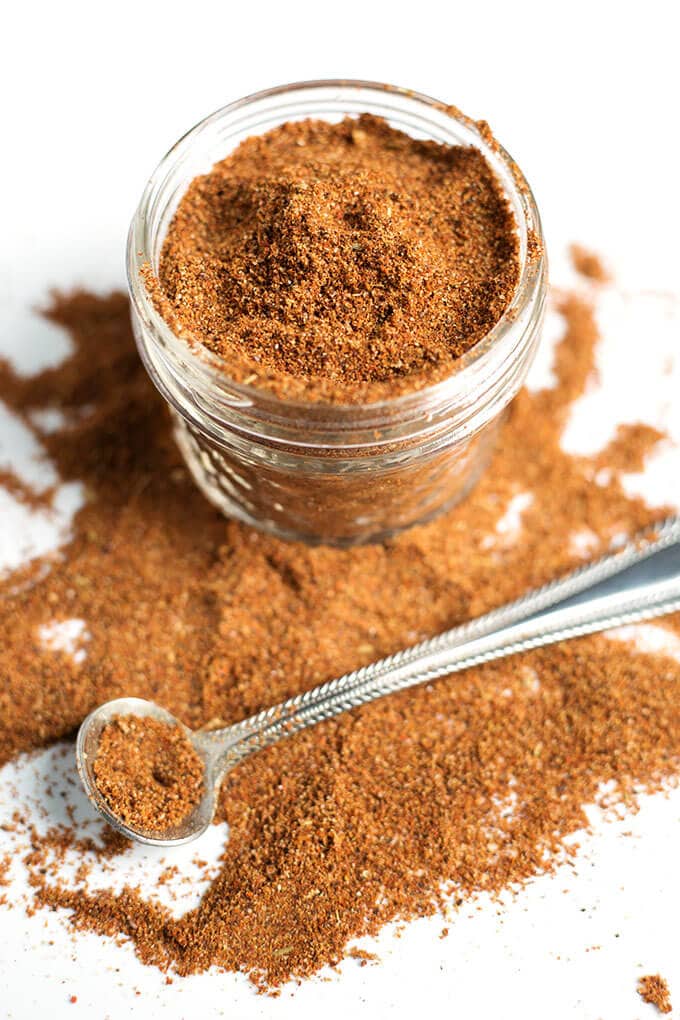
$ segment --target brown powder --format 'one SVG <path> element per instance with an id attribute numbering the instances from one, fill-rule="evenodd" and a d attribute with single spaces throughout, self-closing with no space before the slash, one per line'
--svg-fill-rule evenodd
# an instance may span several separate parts
<path id="1" fill-rule="evenodd" d="M 115 815 L 135 829 L 162 832 L 180 823 L 198 803 L 203 793 L 203 764 L 183 730 L 150 717 L 123 716 L 115 718 L 102 729 L 93 769 L 97 786 Z"/>
<path id="2" fill-rule="evenodd" d="M 379 958 L 376 954 L 360 948 L 358 947 L 352 947 L 347 952 L 347 956 L 351 959 L 357 960 L 362 967 L 370 963 L 375 963 L 379 962 Z"/>
<path id="3" fill-rule="evenodd" d="M 606 283 L 611 279 L 610 275 L 599 255 L 579 244 L 574 243 L 570 246 L 569 251 L 572 264 L 575 270 L 582 276 L 595 283 Z"/>
<path id="4" fill-rule="evenodd" d="M 659 974 L 642 976 L 638 981 L 638 992 L 640 996 L 644 1001 L 653 1005 L 657 1008 L 660 1013 L 670 1013 L 672 1009 L 668 985 L 664 978 Z"/>
<path id="5" fill-rule="evenodd" d="M 0 488 L 17 498 L 24 506 L 35 508 L 43 508 L 50 505 L 52 494 L 50 490 L 38 493 L 21 479 L 12 471 L 0 467 Z"/>
<path id="6" fill-rule="evenodd" d="M 284 397 L 352 403 L 385 398 L 433 383 L 450 374 L 456 360 L 487 333 L 508 306 L 518 279 L 518 243 L 514 218 L 499 182 L 479 149 L 415 140 L 369 114 L 337 124 L 311 120 L 284 124 L 264 135 L 249 138 L 205 176 L 195 178 L 182 199 L 164 242 L 157 281 L 148 267 L 146 279 L 159 310 L 178 334 L 195 338 L 223 359 L 231 377 L 265 387 Z"/>
<path id="7" fill-rule="evenodd" d="M 11 856 L 7 855 L 0 859 L 0 906 L 7 905 L 7 897 L 3 889 L 10 885 L 9 873 L 12 865 L 12 860 Z"/>
<path id="8" fill-rule="evenodd" d="M 591 480 L 604 458 L 573 458 L 562 452 L 558 440 L 571 407 L 593 371 L 597 334 L 590 306 L 576 296 L 558 299 L 566 329 L 555 360 L 556 388 L 519 395 L 491 467 L 467 501 L 446 516 L 381 545 L 342 550 L 286 544 L 219 517 L 190 483 L 170 436 L 168 416 L 133 351 L 125 297 L 80 294 L 56 298 L 47 314 L 71 332 L 75 353 L 61 366 L 30 379 L 0 371 L 0 394 L 28 424 L 31 410 L 49 404 L 72 414 L 74 425 L 40 437 L 64 479 L 83 479 L 90 497 L 75 521 L 74 538 L 44 577 L 36 566 L 33 586 L 5 583 L 0 624 L 0 760 L 72 733 L 89 709 L 116 695 L 153 697 L 190 726 L 236 722 L 246 715 L 494 607 L 578 564 L 568 536 L 587 527 L 600 546 L 663 515 L 624 493 L 617 472 L 627 465 L 624 446 L 612 446 L 617 462 L 606 485 Z M 446 902 L 455 905 L 481 889 L 494 893 L 554 866 L 565 853 L 565 837 L 587 824 L 582 805 L 599 800 L 602 782 L 612 785 L 609 797 L 632 805 L 639 789 L 658 789 L 680 770 L 680 665 L 669 657 L 640 655 L 599 635 L 516 656 L 367 705 L 277 745 L 243 763 L 225 780 L 216 815 L 231 827 L 220 867 L 199 907 L 177 920 L 166 907 L 130 888 L 117 892 L 67 886 L 44 865 L 53 844 L 74 845 L 68 829 L 34 841 L 26 863 L 37 907 L 66 908 L 64 923 L 132 942 L 141 961 L 183 974 L 218 966 L 247 973 L 266 990 L 340 960 L 352 941 L 392 920 L 432 914 Z M 41 647 L 36 628 L 65 611 L 85 620 L 91 636 L 83 666 Z M 523 491 L 534 495 L 517 542 L 505 543 L 495 529 L 511 498 Z M 649 430 L 630 428 L 635 464 L 657 440 Z M 663 625 L 680 634 L 680 616 L 664 618 Z"/>

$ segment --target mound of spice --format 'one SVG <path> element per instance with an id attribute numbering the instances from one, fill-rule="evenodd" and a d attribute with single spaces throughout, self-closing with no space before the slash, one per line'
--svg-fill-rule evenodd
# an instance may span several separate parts
<path id="1" fill-rule="evenodd" d="M 115 815 L 134 829 L 162 832 L 180 823 L 200 801 L 203 791 L 203 763 L 182 728 L 148 716 L 127 715 L 114 718 L 102 730 L 93 769 L 97 786 Z"/>
<path id="2" fill-rule="evenodd" d="M 665 1014 L 670 1013 L 672 1009 L 670 997 L 670 991 L 666 981 L 660 974 L 654 975 L 645 975 L 638 980 L 638 993 L 643 1000 L 648 1003 L 655 1006 L 659 1012 Z"/>
<path id="3" fill-rule="evenodd" d="M 0 364 L 0 396 L 39 440 L 64 480 L 82 480 L 90 494 L 60 555 L 0 580 L 0 762 L 72 734 L 90 709 L 115 696 L 136 695 L 162 703 L 190 728 L 234 723 L 274 703 L 484 612 L 582 563 L 582 547 L 571 539 L 586 533 L 593 555 L 623 533 L 630 533 L 664 516 L 624 489 L 622 473 L 638 472 L 661 436 L 646 426 L 627 425 L 595 458 L 569 456 L 559 445 L 563 429 L 594 370 L 598 334 L 593 310 L 584 298 L 567 294 L 555 300 L 565 328 L 554 359 L 555 387 L 518 395 L 491 467 L 465 502 L 447 514 L 386 543 L 343 550 L 286 543 L 224 519 L 195 489 L 174 445 L 167 408 L 150 383 L 134 349 L 126 297 L 80 294 L 56 297 L 47 314 L 73 337 L 72 355 L 61 365 L 27 378 Z M 182 975 L 218 967 L 247 974 L 264 991 L 342 960 L 352 942 L 389 922 L 450 910 L 447 926 L 477 892 L 498 893 L 553 867 L 574 849 L 568 838 L 588 823 L 583 806 L 607 798 L 624 804 L 680 775 L 680 664 L 671 656 L 640 654 L 602 634 L 526 653 L 382 699 L 292 737 L 242 763 L 225 778 L 215 817 L 230 827 L 218 868 L 199 906 L 179 916 L 141 890 L 91 887 L 70 868 L 54 875 L 45 863 L 53 850 L 32 829 L 25 861 L 35 906 L 55 910 L 73 928 L 129 939 L 141 961 Z M 85 663 L 40 644 L 40 628 L 65 614 L 87 621 L 89 636 Z M 40 431 L 35 411 L 48 406 L 61 412 L 61 426 Z M 503 526 L 508 508 L 528 494 L 516 535 Z M 61 840 L 87 863 L 92 857 L 66 828 Z M 680 634 L 680 613 L 654 625 Z"/>
<path id="4" fill-rule="evenodd" d="M 222 358 L 229 375 L 289 397 L 350 403 L 393 396 L 438 381 L 450 373 L 457 359 L 479 341 L 499 319 L 514 293 L 519 271 L 517 227 L 500 183 L 479 149 L 415 140 L 369 114 L 337 124 L 311 120 L 284 124 L 261 136 L 249 138 L 207 174 L 194 179 L 180 203 L 163 244 L 158 280 L 148 266 L 146 280 L 159 310 L 177 333 L 199 341 Z"/>

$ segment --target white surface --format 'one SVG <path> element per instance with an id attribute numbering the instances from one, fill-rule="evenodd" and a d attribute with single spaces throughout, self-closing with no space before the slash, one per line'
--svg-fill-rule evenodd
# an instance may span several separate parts
<path id="1" fill-rule="evenodd" d="M 77 482 L 63 483 L 31 430 L 0 401 L 0 470 L 11 470 L 16 477 L 34 496 L 45 496 L 45 505 L 30 506 L 0 485 L 0 577 L 34 558 L 48 555 L 70 538 L 72 518 L 83 503 L 83 487 Z M 20 333 L 4 333 L 0 345 L 0 352 L 14 351 L 14 343 Z M 31 345 L 25 345 L 14 364 L 25 357 Z"/>
<path id="2" fill-rule="evenodd" d="M 673 3 L 649 2 L 628 15 L 629 5 L 577 1 L 558 7 L 540 2 L 399 5 L 347 0 L 340 7 L 308 2 L 241 4 L 166 3 L 14 4 L 4 17 L 0 82 L 3 98 L 3 226 L 0 250 L 0 346 L 24 370 L 59 361 L 69 347 L 62 333 L 30 313 L 51 286 L 105 288 L 123 283 L 123 249 L 127 225 L 146 177 L 169 145 L 201 116 L 233 98 L 284 81 L 334 76 L 365 77 L 403 84 L 453 102 L 474 116 L 485 117 L 525 170 L 541 206 L 556 281 L 572 282 L 561 253 L 566 242 L 577 239 L 606 253 L 625 291 L 677 290 L 680 277 L 680 203 L 677 197 L 677 34 Z M 659 971 L 668 978 L 679 1012 L 680 974 L 677 933 L 680 794 L 646 799 L 638 816 L 598 824 L 572 867 L 537 881 L 504 907 L 479 900 L 449 923 L 450 937 L 440 941 L 441 920 L 414 923 L 396 940 L 388 930 L 378 943 L 382 964 L 360 968 L 351 960 L 336 973 L 270 1000 L 254 996 L 243 978 L 209 974 L 168 985 L 156 971 L 139 966 L 131 951 L 94 936 L 71 937 L 56 914 L 0 911 L 0 1015 L 21 1020 L 47 1012 L 54 1018 L 310 1017 L 314 1016 L 409 1017 L 419 1013 L 467 1018 L 520 1016 L 525 1020 L 639 1020 L 656 1015 L 634 992 L 638 975 Z M 607 441 L 613 414 L 604 383 L 635 344 L 654 344 L 665 298 L 611 295 L 606 316 L 608 367 L 589 394 L 587 432 L 596 447 Z M 11 567 L 17 540 L 33 555 L 64 540 L 80 493 L 61 485 L 61 501 L 50 521 L 21 518 L 1 492 L 0 554 Z M 619 420 L 662 421 L 677 433 L 677 318 L 662 344 L 676 363 L 672 379 L 658 374 L 635 380 L 628 399 L 614 408 Z M 39 775 L 59 773 L 57 751 L 0 774 L 0 814 L 44 789 Z M 677 449 L 668 448 L 665 469 L 628 482 L 654 499 L 679 498 L 657 479 L 680 481 Z M 31 484 L 45 484 L 45 459 L 11 420 L 4 418 Z M 153 886 L 161 864 L 140 848 L 122 862 L 115 881 L 135 875 Z M 224 833 L 215 827 L 200 845 L 173 857 L 190 876 L 194 852 L 214 860 Z M 551 378 L 547 347 L 534 376 L 537 385 Z M 570 539 L 585 549 L 588 535 Z M 631 319 L 625 300 L 637 303 Z"/>
<path id="3" fill-rule="evenodd" d="M 664 627 L 662 622 L 658 624 L 639 624 L 624 626 L 608 632 L 608 636 L 614 639 L 628 643 L 640 653 L 662 653 L 666 656 L 674 658 L 680 662 L 680 639 L 676 633 Z"/>
<path id="4" fill-rule="evenodd" d="M 588 455 L 595 453 L 615 438 L 617 425 L 623 421 L 642 421 L 668 436 L 669 442 L 661 444 L 645 467 L 644 476 L 630 474 L 624 477 L 624 487 L 630 495 L 641 495 L 658 504 L 677 504 L 680 496 L 677 449 L 680 444 L 680 406 L 678 376 L 672 369 L 680 347 L 680 303 L 676 298 L 653 292 L 623 293 L 613 288 L 604 288 L 597 303 L 597 321 L 602 340 L 597 351 L 595 375 L 582 397 L 576 401 L 562 439 L 563 447 L 570 453 Z M 644 356 L 631 365 L 636 348 L 644 351 Z"/>
<path id="5" fill-rule="evenodd" d="M 85 644 L 90 638 L 85 621 L 78 618 L 70 618 L 64 620 L 54 621 L 48 624 L 43 625 L 38 628 L 38 638 L 45 649 L 52 651 L 62 651 L 71 656 L 76 663 L 83 662 L 87 655 Z"/>

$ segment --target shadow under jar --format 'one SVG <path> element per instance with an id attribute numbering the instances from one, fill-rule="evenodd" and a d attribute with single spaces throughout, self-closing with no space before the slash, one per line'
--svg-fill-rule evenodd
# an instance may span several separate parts
<path id="1" fill-rule="evenodd" d="M 539 215 L 529 187 L 512 159 L 471 121 L 431 99 L 406 90 L 365 82 L 327 81 L 286 86 L 263 92 L 226 106 L 198 124 L 167 154 L 148 183 L 130 229 L 127 262 L 134 334 L 149 375 L 172 409 L 176 440 L 194 479 L 209 500 L 227 515 L 284 538 L 346 546 L 385 539 L 413 525 L 427 521 L 465 497 L 486 466 L 507 407 L 523 383 L 538 345 L 546 295 L 546 267 Z M 200 344 L 177 338 L 154 306 L 139 271 L 149 262 L 156 273 L 164 237 L 179 202 L 193 178 L 208 171 L 247 137 L 261 134 L 285 122 L 309 118 L 336 121 L 371 112 L 408 135 L 451 145 L 473 145 L 482 152 L 500 180 L 518 226 L 520 276 L 512 301 L 494 328 L 458 361 L 451 375 L 437 384 L 391 399 L 360 405 L 344 405 L 284 400 L 267 391 L 229 379 L 227 364 Z"/>

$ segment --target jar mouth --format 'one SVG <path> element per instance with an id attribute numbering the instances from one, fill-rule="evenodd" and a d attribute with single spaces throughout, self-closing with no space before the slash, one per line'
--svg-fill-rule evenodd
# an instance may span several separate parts
<path id="1" fill-rule="evenodd" d="M 451 403 L 460 404 L 469 385 L 478 386 L 470 377 L 479 375 L 492 353 L 510 363 L 526 332 L 535 330 L 543 314 L 547 270 L 540 216 L 531 188 L 510 154 L 493 138 L 485 122 L 476 122 L 455 108 L 410 89 L 364 80 L 331 79 L 282 85 L 246 96 L 215 111 L 186 132 L 165 155 L 147 183 L 129 230 L 126 263 L 128 286 L 134 311 L 166 356 L 185 365 L 195 379 L 216 386 L 222 399 L 235 408 L 257 407 L 273 417 L 323 419 L 332 413 L 337 426 L 344 420 L 356 428 L 358 414 L 366 422 L 409 417 L 411 412 L 421 416 L 425 406 L 437 412 Z M 415 135 L 453 144 L 472 145 L 481 151 L 499 178 L 513 211 L 518 231 L 520 272 L 513 296 L 501 317 L 486 334 L 455 362 L 447 378 L 394 397 L 352 404 L 281 398 L 267 389 L 231 379 L 226 361 L 197 342 L 177 337 L 155 306 L 141 275 L 142 266 L 149 263 L 157 270 L 157 255 L 164 237 L 158 237 L 159 216 L 165 216 L 165 227 L 191 179 L 231 151 L 209 157 L 213 162 L 190 172 L 169 211 L 162 201 L 173 175 L 189 164 L 202 135 L 227 120 L 235 126 L 248 120 L 248 111 L 262 104 L 281 99 L 280 111 L 285 113 L 285 99 L 291 99 L 299 110 L 301 97 L 308 93 L 306 116 L 324 117 L 314 98 L 323 89 L 336 95 L 334 108 L 341 115 L 359 114 L 368 108 L 389 120 L 389 112 L 402 114 L 406 103 Z M 249 129 L 243 137 L 262 132 Z M 279 117 L 276 124 L 296 117 Z"/>

